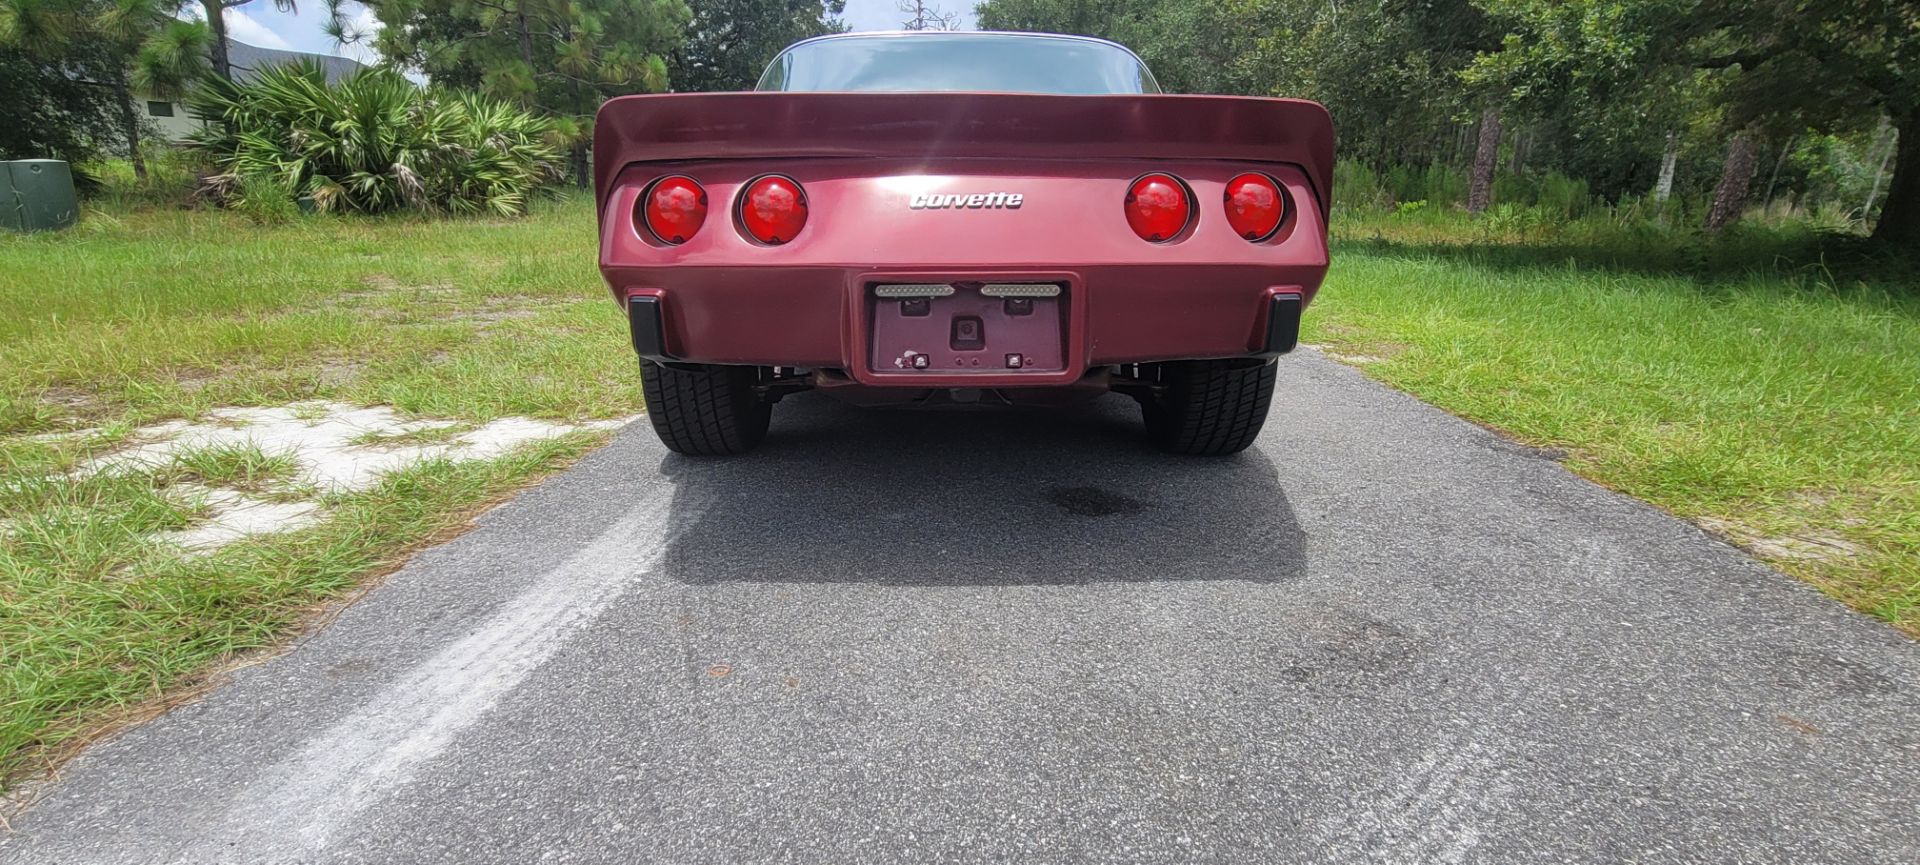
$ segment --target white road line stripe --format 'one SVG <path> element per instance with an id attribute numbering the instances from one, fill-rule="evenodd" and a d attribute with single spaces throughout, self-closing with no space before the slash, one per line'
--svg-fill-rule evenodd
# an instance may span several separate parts
<path id="1" fill-rule="evenodd" d="M 502 608 L 472 634 L 446 647 L 364 706 L 306 745 L 296 756 L 269 771 L 240 796 L 225 822 L 229 837 L 245 836 L 252 854 L 292 856 L 322 851 L 355 814 L 394 794 L 412 775 L 554 654 L 574 634 L 598 617 L 626 590 L 647 575 L 664 554 L 676 527 L 696 523 L 704 507 L 661 508 L 670 487 L 637 502 L 593 541 Z M 258 837 L 261 827 L 275 827 L 276 837 Z"/>

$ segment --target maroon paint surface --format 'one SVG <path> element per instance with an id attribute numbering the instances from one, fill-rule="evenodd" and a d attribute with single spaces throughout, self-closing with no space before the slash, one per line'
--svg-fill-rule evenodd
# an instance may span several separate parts
<path id="1" fill-rule="evenodd" d="M 617 300 L 641 293 L 662 296 L 668 350 L 688 361 L 839 368 L 863 384 L 928 387 L 1063 384 L 1077 381 L 1088 367 L 1127 362 L 1245 355 L 1260 348 L 1267 298 L 1276 290 L 1313 298 L 1328 267 L 1322 201 L 1330 190 L 1332 128 L 1319 105 L 1291 100 L 1174 96 L 1065 97 L 998 94 L 766 94 L 627 96 L 603 106 L 595 136 L 601 268 Z M 869 286 L 876 282 L 1041 282 L 1065 284 L 1060 363 L 1017 371 L 901 370 L 892 364 L 891 324 L 878 326 Z M 736 205 L 743 184 L 775 171 L 801 183 L 808 197 L 809 220 L 796 237 L 778 247 L 756 243 L 739 228 Z M 712 211 L 701 231 L 681 245 L 663 245 L 633 220 L 633 206 L 647 183 L 668 174 L 685 174 L 706 186 Z M 1132 180 L 1149 171 L 1173 173 L 1194 189 L 1197 214 L 1184 234 L 1167 243 L 1144 242 L 1128 227 L 1122 201 Z M 1274 237 L 1250 244 L 1228 226 L 1223 201 L 1226 183 L 1245 170 L 1269 173 L 1288 195 L 1288 214 Z M 915 194 L 978 194 L 1021 193 L 1021 208 L 909 209 Z"/>

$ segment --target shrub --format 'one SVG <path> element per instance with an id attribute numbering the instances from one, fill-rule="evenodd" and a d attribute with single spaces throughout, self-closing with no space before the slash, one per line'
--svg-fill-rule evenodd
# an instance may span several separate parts
<path id="1" fill-rule="evenodd" d="M 1467 201 L 1469 189 L 1469 179 L 1465 171 L 1434 162 L 1427 167 L 1423 177 L 1423 194 L 1416 197 L 1445 206 L 1461 206 Z"/>
<path id="2" fill-rule="evenodd" d="M 1464 171 L 1435 162 L 1423 168 L 1395 165 L 1387 171 L 1385 183 L 1395 202 L 1427 201 L 1440 206 L 1455 206 L 1464 203 L 1467 197 L 1468 179 Z"/>
<path id="3" fill-rule="evenodd" d="M 1537 206 L 1554 213 L 1563 219 L 1570 219 L 1583 215 L 1591 202 L 1588 183 L 1584 180 L 1570 178 L 1556 171 L 1549 171 L 1540 180 L 1537 190 Z"/>
<path id="4" fill-rule="evenodd" d="M 1538 191 L 1532 178 L 1527 175 L 1509 172 L 1499 172 L 1494 175 L 1491 193 L 1493 202 L 1497 204 L 1508 204 L 1518 206 L 1531 206 L 1536 202 Z"/>
<path id="5" fill-rule="evenodd" d="M 1390 198 L 1390 203 L 1394 203 L 1425 198 L 1423 178 L 1418 169 L 1408 165 L 1396 164 L 1389 167 L 1381 177 L 1382 184 Z"/>
<path id="6" fill-rule="evenodd" d="M 1339 159 L 1335 165 L 1333 191 L 1336 207 L 1344 209 L 1371 209 L 1386 206 L 1389 194 L 1383 189 L 1379 178 L 1372 169 L 1359 161 L 1348 159 Z"/>
<path id="7" fill-rule="evenodd" d="M 263 191 L 277 188 L 286 199 L 309 196 L 319 211 L 380 213 L 402 209 L 465 214 L 488 212 L 504 215 L 524 213 L 533 188 L 558 177 L 560 151 L 554 122 L 511 105 L 475 95 L 419 87 L 385 68 L 359 71 L 330 86 L 320 66 L 305 62 L 265 68 L 250 82 L 211 81 L 189 98 L 190 109 L 211 123 L 193 139 L 195 146 L 209 153 L 224 172 L 210 179 L 222 197 L 260 212 L 272 212 L 259 199 Z"/>
<path id="8" fill-rule="evenodd" d="M 229 206 L 256 222 L 263 224 L 279 224 L 291 221 L 300 215 L 298 202 L 292 189 L 280 175 L 264 174 L 241 175 L 227 199 Z"/>
<path id="9" fill-rule="evenodd" d="M 76 177 L 83 172 L 95 182 L 84 193 L 91 203 L 108 210 L 121 211 L 185 206 L 191 203 L 199 178 L 207 169 L 201 155 L 168 144 L 150 143 L 142 148 L 148 176 L 143 180 L 136 176 L 129 161 L 117 158 L 89 164 L 76 168 Z"/>

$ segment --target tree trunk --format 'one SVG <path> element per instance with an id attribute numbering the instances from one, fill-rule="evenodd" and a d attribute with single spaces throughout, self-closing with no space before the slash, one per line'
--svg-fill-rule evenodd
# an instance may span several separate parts
<path id="1" fill-rule="evenodd" d="M 1666 139 L 1659 175 L 1653 194 L 1656 204 L 1663 206 L 1670 197 L 1673 185 L 1679 149 L 1679 140 L 1677 132 L 1668 132 Z"/>
<path id="2" fill-rule="evenodd" d="M 1501 133 L 1501 127 L 1498 109 L 1490 105 L 1483 111 L 1472 169 L 1468 209 L 1472 213 L 1482 213 L 1491 202 L 1493 180 L 1496 167 Z"/>
<path id="3" fill-rule="evenodd" d="M 1875 241 L 1910 251 L 1920 248 L 1920 109 L 1913 109 L 1897 121 L 1898 136 L 1895 143 L 1898 148 L 1886 201 L 1872 237 Z"/>
<path id="4" fill-rule="evenodd" d="M 1876 138 L 1876 148 L 1881 154 L 1881 159 L 1877 162 L 1870 191 L 1860 212 L 1863 220 L 1871 218 L 1872 207 L 1880 194 L 1887 166 L 1891 159 L 1895 145 L 1891 123 L 1883 117 Z"/>
<path id="5" fill-rule="evenodd" d="M 576 186 L 583 191 L 591 186 L 591 168 L 588 149 L 588 143 L 584 140 L 574 143 L 572 156 Z"/>
<path id="6" fill-rule="evenodd" d="M 113 82 L 116 97 L 120 103 L 124 136 L 127 144 L 129 157 L 136 178 L 143 182 L 147 179 L 148 173 L 141 150 L 139 122 L 133 95 L 129 86 L 124 68 L 117 66 Z"/>
<path id="7" fill-rule="evenodd" d="M 529 21 L 524 9 L 524 1 L 518 14 L 518 29 L 519 45 L 523 61 L 527 64 L 530 79 L 535 73 L 532 45 Z"/>
<path id="8" fill-rule="evenodd" d="M 1706 229 L 1716 233 L 1738 219 L 1745 209 L 1750 186 L 1756 169 L 1754 133 L 1750 130 L 1742 130 L 1730 141 L 1721 179 L 1716 187 L 1706 221 Z"/>
<path id="9" fill-rule="evenodd" d="M 232 71 L 228 53 L 227 30 L 224 20 L 224 10 L 226 6 L 226 0 L 202 0 L 202 5 L 212 36 L 212 43 L 210 47 L 210 60 L 214 74 L 225 80 L 232 80 Z"/>

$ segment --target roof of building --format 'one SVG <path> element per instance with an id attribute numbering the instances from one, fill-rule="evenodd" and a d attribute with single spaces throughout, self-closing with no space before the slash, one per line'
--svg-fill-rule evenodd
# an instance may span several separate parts
<path id="1" fill-rule="evenodd" d="M 316 63 L 322 67 L 329 83 L 336 83 L 347 75 L 366 67 L 359 62 L 347 57 L 260 47 L 229 39 L 228 44 L 229 61 L 234 70 L 234 78 L 243 81 L 250 80 L 256 71 L 271 66 L 306 61 Z"/>

